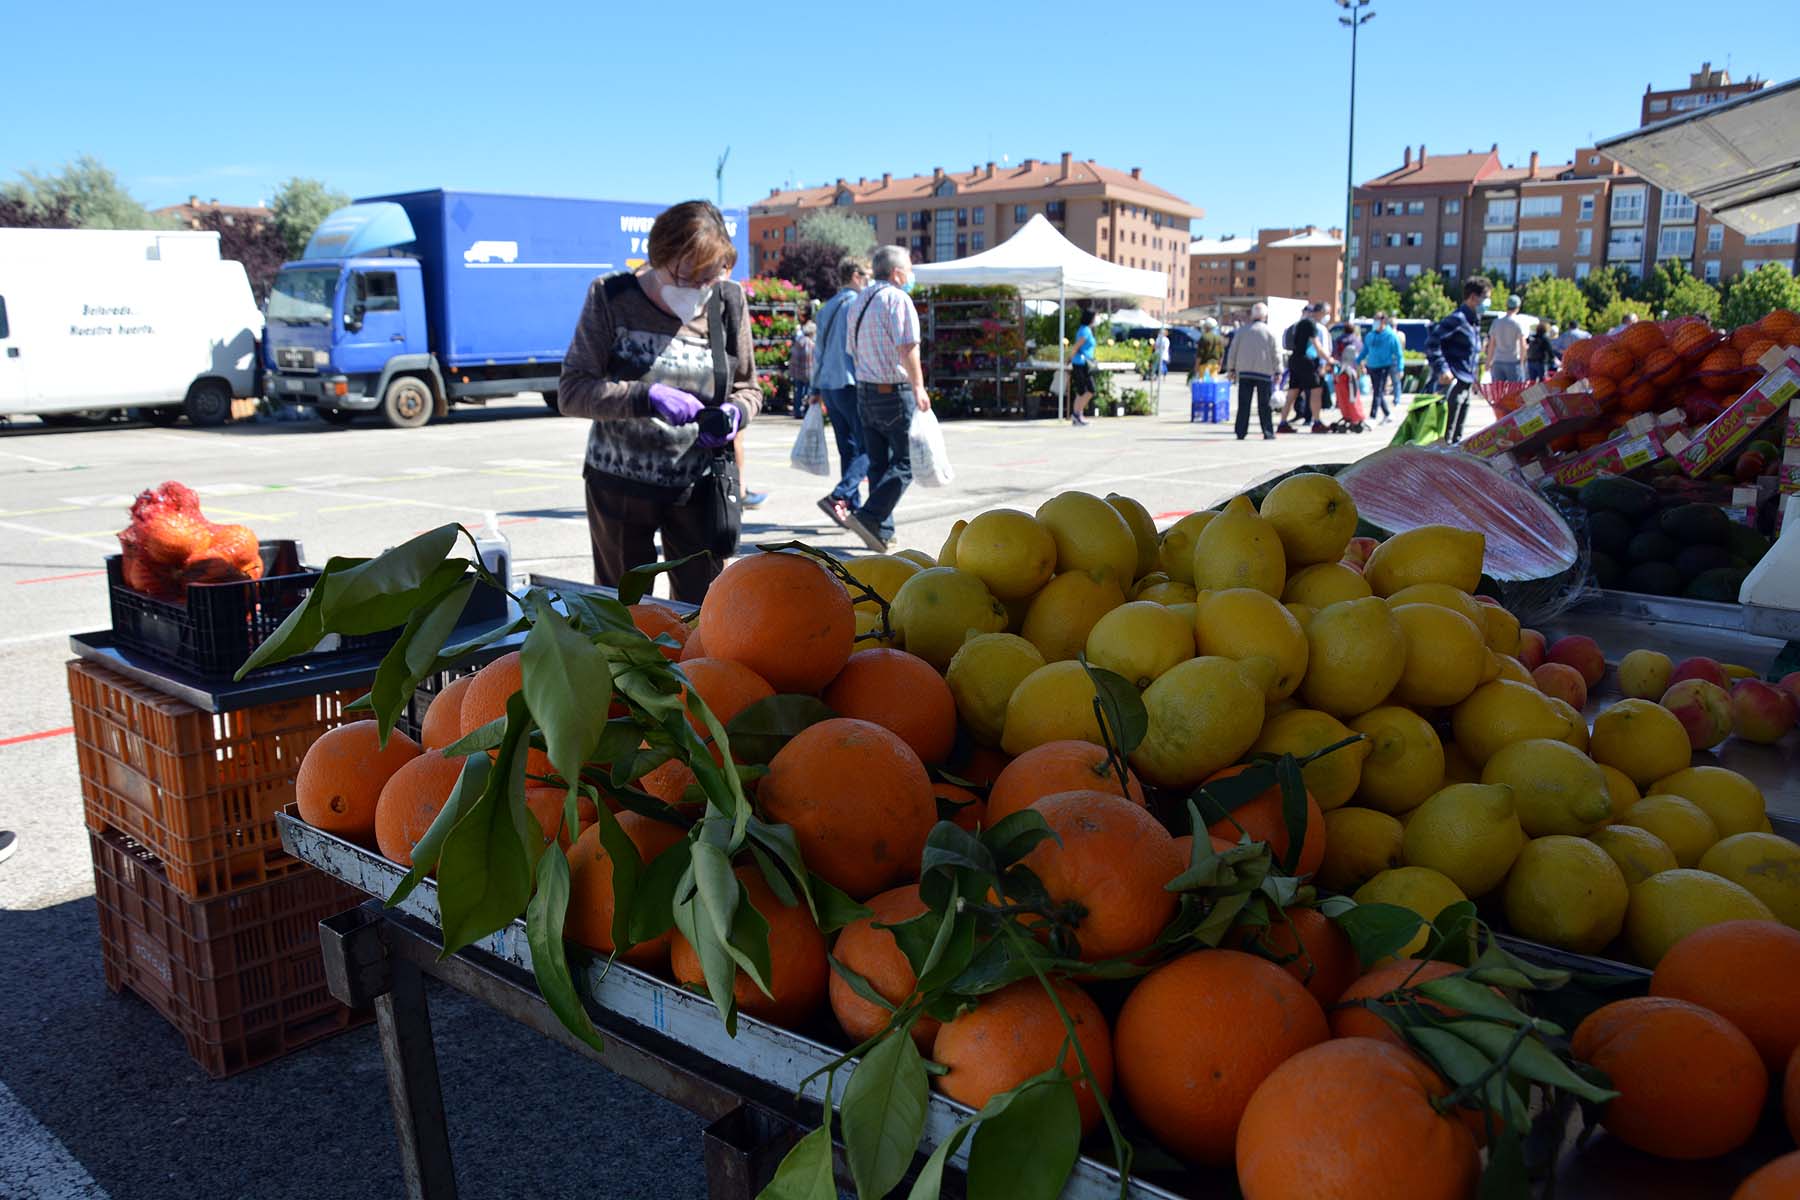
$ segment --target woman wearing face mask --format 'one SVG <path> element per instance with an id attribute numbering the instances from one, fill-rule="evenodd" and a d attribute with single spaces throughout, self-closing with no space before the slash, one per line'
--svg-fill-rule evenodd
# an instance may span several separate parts
<path id="1" fill-rule="evenodd" d="M 678 559 L 715 546 L 726 522 L 711 473 L 727 469 L 733 440 L 760 408 L 744 292 L 727 277 L 737 258 L 723 216 L 712 203 L 691 200 L 666 210 L 654 222 L 648 240 L 648 262 L 635 272 L 611 275 L 593 283 L 564 363 L 557 400 L 562 414 L 591 419 L 583 470 L 596 583 L 615 587 L 628 569 L 658 560 L 655 539 L 660 534 L 664 560 Z M 712 553 L 672 571 L 674 597 L 697 603 L 724 563 Z M 717 339 L 710 320 L 715 313 L 723 330 Z"/>

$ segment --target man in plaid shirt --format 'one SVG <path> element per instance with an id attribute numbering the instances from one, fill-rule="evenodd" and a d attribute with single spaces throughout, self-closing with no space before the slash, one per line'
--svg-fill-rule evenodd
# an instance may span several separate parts
<path id="1" fill-rule="evenodd" d="M 847 315 L 851 327 L 850 344 L 869 467 L 869 496 L 864 506 L 845 515 L 842 523 L 876 553 L 885 552 L 894 537 L 893 511 L 911 482 L 910 429 L 913 413 L 931 408 L 921 367 L 919 319 L 909 294 L 914 283 L 911 260 L 907 249 L 889 245 L 876 250 L 872 264 L 874 283 L 853 301 Z"/>

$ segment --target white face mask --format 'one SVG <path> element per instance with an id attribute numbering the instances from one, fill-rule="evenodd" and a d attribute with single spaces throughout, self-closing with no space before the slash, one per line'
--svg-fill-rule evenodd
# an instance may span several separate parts
<path id="1" fill-rule="evenodd" d="M 686 322 L 697 318 L 705 309 L 710 288 L 683 287 L 659 282 L 659 292 L 663 305 L 680 320 Z"/>

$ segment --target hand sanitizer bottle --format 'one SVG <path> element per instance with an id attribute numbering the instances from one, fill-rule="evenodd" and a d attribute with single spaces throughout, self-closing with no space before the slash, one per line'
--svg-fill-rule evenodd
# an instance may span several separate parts
<path id="1" fill-rule="evenodd" d="M 511 548 L 510 541 L 500 528 L 496 513 L 491 511 L 485 514 L 485 522 L 476 535 L 476 545 L 483 565 L 508 589 L 512 587 L 511 570 Z"/>

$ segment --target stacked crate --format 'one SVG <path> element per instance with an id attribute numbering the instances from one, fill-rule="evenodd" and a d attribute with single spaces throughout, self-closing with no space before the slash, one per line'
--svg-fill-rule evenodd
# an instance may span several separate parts
<path id="1" fill-rule="evenodd" d="M 183 1033 L 190 1054 L 215 1078 L 256 1066 L 357 1023 L 359 1017 L 336 1002 L 326 989 L 317 932 L 318 922 L 361 901 L 362 894 L 283 853 L 274 815 L 293 800 L 300 761 L 321 733 L 355 716 L 344 711 L 358 691 L 326 693 L 219 713 L 207 712 L 85 660 L 67 666 L 86 823 L 90 832 L 106 982 L 113 991 L 129 987 Z"/>

